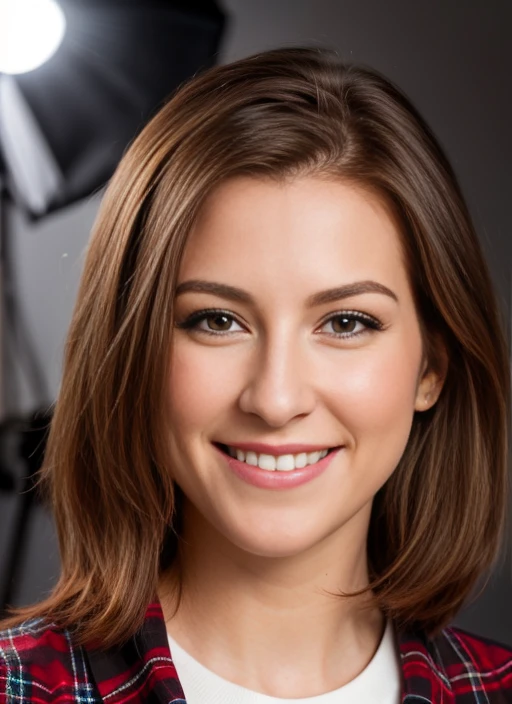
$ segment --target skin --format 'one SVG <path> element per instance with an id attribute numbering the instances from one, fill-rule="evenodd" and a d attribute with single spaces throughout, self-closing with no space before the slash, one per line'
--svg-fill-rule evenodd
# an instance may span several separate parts
<path id="1" fill-rule="evenodd" d="M 167 406 L 172 474 L 185 495 L 180 569 L 183 576 L 183 599 L 177 611 L 172 595 L 173 569 L 162 576 L 158 591 L 169 633 L 203 665 L 232 682 L 272 696 L 291 698 L 313 696 L 339 687 L 356 677 L 374 656 L 385 627 L 383 615 L 363 598 L 341 598 L 333 594 L 359 589 L 368 584 L 366 540 L 373 498 L 395 469 L 405 449 L 415 412 L 421 412 L 435 404 L 444 380 L 426 368 L 419 323 L 401 249 L 398 224 L 391 210 L 376 194 L 344 181 L 310 176 L 282 182 L 241 177 L 226 181 L 209 196 L 189 237 L 177 284 L 196 278 L 240 287 L 254 296 L 254 306 L 205 293 L 187 292 L 175 298 L 177 324 L 202 308 L 220 308 L 234 319 L 206 318 L 197 327 L 221 332 L 217 337 L 176 328 L 169 363 Z M 324 473 L 305 485 L 279 492 L 248 485 L 235 476 L 211 445 L 213 441 L 236 445 L 236 441 L 295 442 L 344 447 Z M 309 308 L 305 299 L 321 290 L 368 279 L 391 289 L 399 301 L 381 293 L 367 293 Z M 384 329 L 374 332 L 363 324 L 325 318 L 344 311 L 360 311 L 381 321 Z M 348 339 L 349 332 L 363 333 Z"/>

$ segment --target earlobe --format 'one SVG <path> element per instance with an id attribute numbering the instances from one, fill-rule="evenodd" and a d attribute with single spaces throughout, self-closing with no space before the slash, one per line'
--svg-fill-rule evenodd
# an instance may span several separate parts
<path id="1" fill-rule="evenodd" d="M 442 387 L 442 382 L 436 374 L 431 372 L 425 376 L 419 386 L 416 398 L 415 410 L 420 411 L 424 411 L 430 409 L 436 402 Z"/>
<path id="2" fill-rule="evenodd" d="M 442 340 L 437 340 L 436 353 L 436 369 L 428 368 L 432 365 L 425 364 L 424 368 L 422 371 L 422 377 L 417 390 L 415 410 L 420 411 L 424 411 L 429 409 L 435 405 L 443 388 L 448 369 L 448 365 L 449 359 L 446 347 Z"/>

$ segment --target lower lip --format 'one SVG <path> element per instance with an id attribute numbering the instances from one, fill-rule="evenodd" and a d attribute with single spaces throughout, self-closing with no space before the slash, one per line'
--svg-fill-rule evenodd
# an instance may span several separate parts
<path id="1" fill-rule="evenodd" d="M 247 483 L 260 488 L 279 490 L 297 487 L 310 481 L 321 474 L 328 466 L 332 460 L 343 447 L 337 448 L 315 463 L 302 468 L 288 471 L 271 470 L 264 470 L 256 466 L 250 465 L 226 454 L 215 445 L 212 445 L 225 461 L 231 470 L 241 479 Z"/>

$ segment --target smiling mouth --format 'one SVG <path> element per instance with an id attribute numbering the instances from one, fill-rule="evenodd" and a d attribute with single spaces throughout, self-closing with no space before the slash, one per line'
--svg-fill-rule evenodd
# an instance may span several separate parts
<path id="1" fill-rule="evenodd" d="M 214 442 L 213 444 L 227 456 L 232 457 L 232 455 L 229 450 L 228 446 L 222 443 Z M 327 456 L 338 449 L 342 446 L 335 446 L 337 447 L 328 448 L 325 456 Z M 309 454 L 307 453 L 295 453 L 295 455 L 300 454 Z M 254 453 L 258 455 L 263 453 Z M 293 453 L 288 453 L 291 454 Z"/>
<path id="2" fill-rule="evenodd" d="M 259 476 L 267 476 L 264 482 L 267 486 L 271 476 L 275 477 L 270 481 L 272 485 L 285 482 L 285 486 L 291 487 L 291 476 L 299 477 L 301 481 L 305 478 L 309 477 L 325 468 L 330 461 L 330 455 L 338 452 L 344 446 L 339 446 L 309 453 L 303 453 L 283 455 L 271 455 L 249 451 L 237 451 L 233 457 L 234 449 L 222 443 L 214 442 L 213 445 L 224 455 L 228 458 L 228 463 L 237 474 L 242 473 L 244 479 L 250 478 L 249 483 L 256 483 L 260 482 Z M 284 475 L 288 475 L 288 479 L 284 479 Z"/>

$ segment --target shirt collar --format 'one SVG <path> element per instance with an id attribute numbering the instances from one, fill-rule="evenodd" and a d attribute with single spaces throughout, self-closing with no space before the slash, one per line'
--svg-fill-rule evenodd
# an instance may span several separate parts
<path id="1" fill-rule="evenodd" d="M 106 650 L 87 648 L 86 653 L 95 682 L 105 704 L 179 704 L 186 701 L 170 652 L 163 612 L 159 601 L 156 597 L 147 607 L 142 628 L 122 646 Z M 423 633 L 410 631 L 400 632 L 394 631 L 401 658 L 402 672 L 402 704 L 450 704 L 455 701 L 449 681 L 434 643 L 428 640 Z"/>

